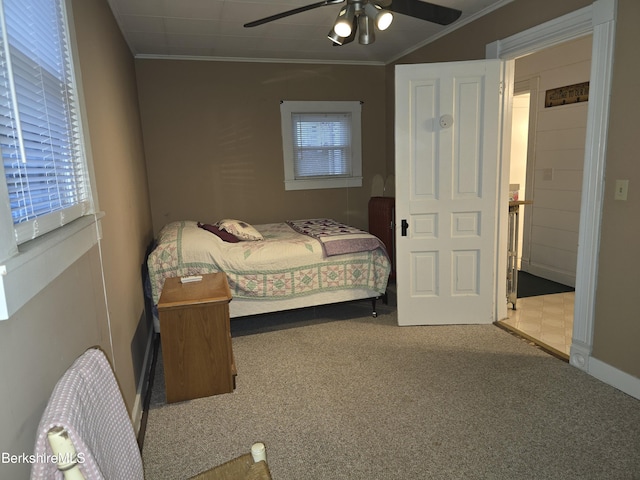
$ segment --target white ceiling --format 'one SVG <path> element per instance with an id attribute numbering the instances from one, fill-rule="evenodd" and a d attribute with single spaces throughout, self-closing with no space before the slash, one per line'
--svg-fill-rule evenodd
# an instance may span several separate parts
<path id="1" fill-rule="evenodd" d="M 315 2 L 319 0 L 108 0 L 128 44 L 136 57 L 199 57 L 218 59 L 266 61 L 271 60 L 386 64 L 450 31 L 514 0 L 430 0 L 435 3 L 462 10 L 462 16 L 454 23 L 446 27 L 396 13 L 392 25 L 384 32 L 376 31 L 376 42 L 370 45 L 361 45 L 356 41 L 340 47 L 333 46 L 327 35 L 333 24 L 342 4 L 325 6 L 252 28 L 243 28 L 245 23 Z"/>

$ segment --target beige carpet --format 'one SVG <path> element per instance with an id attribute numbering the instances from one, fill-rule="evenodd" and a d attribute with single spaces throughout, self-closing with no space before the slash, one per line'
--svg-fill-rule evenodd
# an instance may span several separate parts
<path id="1" fill-rule="evenodd" d="M 368 301 L 232 321 L 233 345 L 238 371 L 236 392 L 166 406 L 160 354 L 144 443 L 143 456 L 147 480 L 182 479 L 247 452 L 254 441 L 264 441 L 274 480 L 351 479 L 640 479 L 640 402 L 608 386 L 495 326 L 397 327 L 394 307 L 380 306 L 378 319 L 371 318 Z"/>

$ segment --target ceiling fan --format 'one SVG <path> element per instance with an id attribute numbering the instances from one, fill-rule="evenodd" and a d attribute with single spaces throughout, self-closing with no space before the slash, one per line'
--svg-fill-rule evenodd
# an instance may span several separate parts
<path id="1" fill-rule="evenodd" d="M 442 25 L 447 25 L 458 19 L 462 12 L 455 9 L 418 0 L 346 0 L 346 5 L 339 12 L 335 23 L 327 36 L 337 47 L 351 42 L 355 39 L 357 30 L 359 30 L 358 37 L 360 44 L 372 44 L 375 40 L 375 26 L 380 30 L 385 30 L 392 22 L 394 13 L 402 14 Z M 345 0 L 324 0 L 296 8 L 244 24 L 247 28 L 257 26 L 320 7 L 344 3 Z"/>

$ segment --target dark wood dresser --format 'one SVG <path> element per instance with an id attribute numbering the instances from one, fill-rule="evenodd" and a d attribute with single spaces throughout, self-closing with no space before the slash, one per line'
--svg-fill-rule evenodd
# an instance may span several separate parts
<path id="1" fill-rule="evenodd" d="M 371 197 L 368 204 L 369 232 L 377 237 L 384 243 L 391 262 L 391 273 L 390 278 L 395 280 L 395 197 Z"/>

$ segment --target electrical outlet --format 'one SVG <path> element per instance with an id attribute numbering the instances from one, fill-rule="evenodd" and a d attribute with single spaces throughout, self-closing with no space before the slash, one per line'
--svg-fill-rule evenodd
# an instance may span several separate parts
<path id="1" fill-rule="evenodd" d="M 615 190 L 614 199 L 617 200 L 626 201 L 628 194 L 628 188 L 629 180 L 616 180 L 615 186 Z"/>

